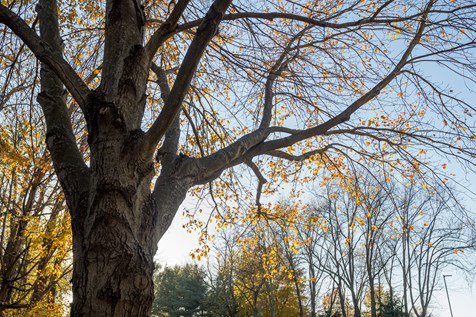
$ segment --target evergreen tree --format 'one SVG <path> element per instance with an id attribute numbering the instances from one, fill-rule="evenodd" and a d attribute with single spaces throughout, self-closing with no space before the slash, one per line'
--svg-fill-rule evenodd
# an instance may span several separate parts
<path id="1" fill-rule="evenodd" d="M 207 294 L 207 286 L 204 279 L 204 272 L 197 265 L 187 264 L 183 266 L 166 267 L 155 276 L 156 294 L 153 304 L 153 314 L 159 316 L 182 317 L 190 317 L 203 315 L 203 306 L 206 300 Z"/>

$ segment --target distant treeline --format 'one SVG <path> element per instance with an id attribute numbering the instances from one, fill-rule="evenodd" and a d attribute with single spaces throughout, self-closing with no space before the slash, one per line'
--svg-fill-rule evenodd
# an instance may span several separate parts
<path id="1" fill-rule="evenodd" d="M 190 265 L 161 268 L 156 275 L 156 298 L 153 313 L 157 316 L 218 316 L 289 317 L 293 316 L 358 317 L 363 316 L 376 317 L 433 316 L 437 309 L 434 299 L 435 292 L 443 286 L 442 274 L 448 271 L 471 275 L 476 244 L 474 220 L 455 199 L 447 188 L 418 187 L 414 184 L 398 185 L 365 177 L 351 184 L 328 186 L 324 194 L 316 195 L 313 203 L 296 205 L 291 201 L 278 204 L 270 213 L 257 215 L 251 227 L 227 229 L 214 240 L 212 255 L 203 266 Z"/>

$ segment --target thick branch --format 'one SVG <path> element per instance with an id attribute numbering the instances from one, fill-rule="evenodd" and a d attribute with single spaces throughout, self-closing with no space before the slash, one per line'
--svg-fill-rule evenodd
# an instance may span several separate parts
<path id="1" fill-rule="evenodd" d="M 144 83 L 148 74 L 143 60 L 140 48 L 142 47 L 145 23 L 145 16 L 142 8 L 139 4 L 139 0 L 106 0 L 106 7 L 105 38 L 104 45 L 103 68 L 101 76 L 101 89 L 104 94 L 107 101 L 116 102 L 117 94 L 119 89 L 121 78 L 125 76 L 122 85 L 127 86 L 132 86 L 135 94 L 134 98 L 138 99 L 142 97 Z M 137 109 L 119 109 L 123 115 L 127 111 L 138 112 Z M 122 104 L 118 108 L 128 108 L 131 106 Z M 133 85 L 130 81 L 131 75 L 133 79 Z M 135 99 L 132 103 L 138 102 Z M 127 122 L 129 118 L 125 118 Z"/>
<path id="2" fill-rule="evenodd" d="M 86 115 L 87 113 L 87 97 L 90 91 L 88 87 L 71 66 L 62 56 L 62 53 L 54 49 L 39 37 L 35 31 L 29 27 L 23 19 L 2 4 L 0 4 L 0 23 L 4 24 L 14 32 L 30 49 L 35 55 L 39 61 L 47 65 L 61 80 Z"/>
<path id="3" fill-rule="evenodd" d="M 200 60 L 208 44 L 218 30 L 218 26 L 224 13 L 231 3 L 231 0 L 215 0 L 197 31 L 195 36 L 185 56 L 180 68 L 169 97 L 157 119 L 155 121 L 152 126 L 147 132 L 145 136 L 143 145 L 147 156 L 153 153 L 155 147 L 160 141 L 165 133 L 173 122 L 175 118 L 179 113 L 184 99 L 189 90 L 190 84 L 194 76 Z"/>
<path id="4" fill-rule="evenodd" d="M 175 5 L 173 10 L 170 15 L 164 23 L 154 32 L 146 46 L 147 54 L 150 61 L 152 61 L 154 56 L 158 49 L 171 35 L 175 34 L 178 27 L 178 22 L 188 5 L 191 0 L 179 0 Z"/>
<path id="5" fill-rule="evenodd" d="M 256 156 L 271 153 L 279 154 L 271 151 L 290 146 L 301 141 L 315 136 L 322 135 L 334 127 L 349 120 L 352 114 L 372 99 L 379 95 L 380 91 L 390 83 L 400 72 L 406 64 L 409 57 L 421 38 L 426 25 L 426 20 L 431 7 L 435 1 L 431 0 L 426 7 L 422 16 L 421 21 L 415 35 L 400 59 L 392 71 L 370 90 L 350 105 L 345 110 L 323 123 L 305 130 L 291 130 L 289 136 L 271 141 L 263 142 L 276 128 L 266 129 L 259 129 L 244 136 L 238 140 L 226 147 L 209 156 L 195 160 L 196 168 L 200 172 L 196 172 L 196 183 L 199 184 L 209 181 L 220 175 L 223 170 L 230 167 L 247 161 Z"/>
<path id="6" fill-rule="evenodd" d="M 45 116 L 47 129 L 46 141 L 53 161 L 54 167 L 65 193 L 70 211 L 74 214 L 81 199 L 81 193 L 87 190 L 89 179 L 88 177 L 89 173 L 88 169 L 77 146 L 66 104 L 66 94 L 61 80 L 51 69 L 48 64 L 42 64 L 41 75 L 41 91 L 38 96 L 38 100 L 43 110 Z M 58 24 L 57 7 L 55 0 L 40 0 L 38 7 L 41 40 L 50 47 L 61 55 L 62 50 Z"/>
<path id="7" fill-rule="evenodd" d="M 167 168 L 174 161 L 178 147 L 179 140 L 180 136 L 180 118 L 181 117 L 177 116 L 171 126 L 167 131 L 164 138 L 164 143 L 157 153 L 157 156 L 165 166 L 163 167 Z M 166 103 L 169 97 L 170 93 L 170 89 L 167 78 L 166 71 L 154 63 L 153 63 L 151 67 L 152 71 L 157 75 L 157 84 L 159 85 L 161 92 L 161 97 L 164 103 Z"/>

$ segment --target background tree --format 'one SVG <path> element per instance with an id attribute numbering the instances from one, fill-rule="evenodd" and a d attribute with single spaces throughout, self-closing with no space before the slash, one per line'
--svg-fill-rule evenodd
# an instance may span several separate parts
<path id="1" fill-rule="evenodd" d="M 385 317 L 405 317 L 409 316 L 404 312 L 403 304 L 399 298 L 391 297 L 389 292 L 384 292 L 381 297 L 379 301 L 378 314 L 378 316 Z"/>
<path id="2" fill-rule="evenodd" d="M 296 291 L 295 279 L 298 280 L 300 290 L 304 289 L 305 282 L 303 272 L 300 268 L 291 269 L 286 254 L 280 240 L 274 240 L 272 231 L 263 232 L 256 227 L 253 231 L 248 231 L 241 238 L 230 240 L 227 235 L 220 235 L 214 242 L 214 255 L 218 257 L 216 261 L 212 260 L 208 264 L 215 263 L 222 270 L 217 270 L 215 266 L 209 267 L 210 276 L 211 300 L 215 306 L 222 306 L 222 310 L 208 311 L 214 316 L 268 316 L 272 317 L 299 316 L 301 312 L 307 313 L 306 307 L 301 307 L 305 301 L 305 295 Z M 221 288 L 227 290 L 231 287 L 233 294 L 229 294 L 223 301 L 223 294 L 217 298 L 213 294 Z M 223 288 L 223 277 L 224 267 L 228 273 L 226 288 Z M 227 266 L 223 265 L 225 259 L 224 254 L 228 255 L 228 259 Z M 255 239 L 257 234 L 261 237 L 259 241 Z"/>
<path id="3" fill-rule="evenodd" d="M 153 313 L 159 316 L 184 317 L 201 316 L 206 308 L 207 296 L 208 289 L 205 280 L 205 275 L 204 271 L 195 265 L 187 264 L 183 266 L 165 267 L 156 274 L 155 280 L 156 290 L 153 306 Z"/>
<path id="4" fill-rule="evenodd" d="M 317 196 L 316 203 L 304 208 L 290 207 L 286 213 L 293 214 L 295 209 L 305 215 L 297 226 L 288 227 L 288 236 L 293 236 L 287 243 L 294 244 L 303 243 L 306 247 L 297 248 L 301 268 L 307 269 L 312 265 L 313 275 L 319 277 L 320 284 L 325 286 L 321 296 L 321 314 L 345 316 L 395 314 L 399 316 L 430 316 L 436 290 L 442 286 L 442 271 L 453 270 L 463 275 L 474 271 L 473 259 L 476 249 L 474 241 L 474 215 L 463 208 L 456 197 L 442 187 L 418 188 L 410 184 L 389 183 L 364 173 L 341 185 L 333 184 L 324 191 L 324 195 Z M 309 222 L 320 235 L 306 229 L 305 222 Z M 309 283 L 308 293 L 313 293 L 313 284 Z M 292 235 L 297 229 L 298 235 Z"/>
<path id="5" fill-rule="evenodd" d="M 267 248 L 261 248 L 262 256 L 268 263 L 265 267 L 276 272 L 302 272 L 300 279 L 306 276 L 308 283 L 300 284 L 296 293 L 303 295 L 301 302 L 316 315 L 365 316 L 379 316 L 384 313 L 400 316 L 427 316 L 434 312 L 434 292 L 442 287 L 442 272 L 453 271 L 457 274 L 471 275 L 474 270 L 473 260 L 476 249 L 474 242 L 474 214 L 464 209 L 455 193 L 442 186 L 418 186 L 416 181 L 391 182 L 386 179 L 356 170 L 353 178 L 348 177 L 345 182 L 335 181 L 314 196 L 315 202 L 308 204 L 297 203 L 291 204 L 292 200 L 269 209 L 266 215 L 254 215 L 252 227 L 246 221 L 234 235 L 240 237 L 237 242 L 252 246 L 252 254 L 258 254 L 256 248 L 265 236 Z M 258 226 L 260 234 L 246 235 L 248 231 L 254 232 Z M 405 297 L 409 307 L 405 308 Z"/>
<path id="6" fill-rule="evenodd" d="M 65 293 L 67 289 L 71 271 L 71 260 L 70 256 L 71 246 L 70 221 L 59 185 L 52 170 L 50 158 L 44 145 L 42 124 L 34 112 L 20 104 L 9 104 L 3 108 L 3 123 L 0 127 L 0 208 L 1 215 L 0 244 L 0 316 L 33 316 L 38 315 L 63 316 L 67 306 Z"/>
<path id="7" fill-rule="evenodd" d="M 215 316 L 226 317 L 234 317 L 239 316 L 239 303 L 243 302 L 243 294 L 236 292 L 235 283 L 235 279 L 237 272 L 237 259 L 239 256 L 239 249 L 234 237 L 229 235 L 225 232 L 221 232 L 213 244 L 213 257 L 207 258 L 207 278 L 210 289 L 209 293 L 210 295 L 207 304 L 208 311 Z"/>
<path id="8" fill-rule="evenodd" d="M 393 222 L 394 238 L 399 239 L 399 262 L 403 277 L 405 313 L 408 314 L 412 313 L 416 316 L 429 316 L 429 308 L 434 291 L 441 285 L 442 270 L 449 269 L 456 267 L 461 270 L 472 270 L 475 265 L 467 261 L 466 257 L 458 257 L 466 251 L 473 252 L 476 246 L 474 239 L 474 228 L 471 228 L 473 221 L 471 216 L 468 217 L 458 202 L 453 200 L 448 192 L 444 192 L 437 186 L 432 193 L 427 193 L 421 189 L 410 186 L 403 193 L 397 207 L 398 218 Z"/>
<path id="9" fill-rule="evenodd" d="M 207 299 L 202 311 L 206 316 L 310 316 L 367 316 L 388 317 L 431 316 L 435 311 L 434 293 L 441 285 L 442 271 L 471 275 L 475 268 L 473 261 L 476 250 L 474 242 L 474 215 L 462 208 L 454 194 L 438 186 L 424 188 L 375 178 L 366 173 L 356 173 L 352 181 L 332 183 L 318 195 L 314 193 L 316 202 L 303 206 L 288 202 L 278 204 L 267 212 L 267 216 L 255 215 L 254 221 L 236 225 L 219 233 L 213 241 L 213 250 L 207 260 Z M 175 289 L 175 282 L 168 282 L 166 287 Z M 406 295 L 409 309 L 404 306 Z"/>
<path id="10" fill-rule="evenodd" d="M 245 1 L 215 0 L 212 4 L 189 0 L 167 1 L 109 0 L 105 2 L 40 0 L 1 2 L 0 22 L 6 26 L 1 35 L 2 46 L 13 46 L 20 55 L 33 53 L 41 65 L 39 89 L 33 91 L 43 111 L 47 132 L 45 137 L 71 216 L 74 262 L 72 316 L 98 316 L 149 315 L 153 299 L 153 259 L 158 242 L 168 228 L 187 193 L 211 192 L 218 201 L 248 197 L 246 186 L 240 187 L 239 178 L 231 169 L 245 163 L 258 178 L 257 208 L 247 208 L 242 211 L 266 213 L 260 202 L 261 189 L 271 194 L 282 181 L 297 180 L 301 174 L 292 172 L 304 168 L 310 172 L 303 182 L 324 169 L 337 179 L 346 160 L 370 164 L 388 164 L 402 174 L 414 174 L 430 166 L 424 156 L 429 149 L 444 156 L 456 156 L 474 168 L 474 129 L 470 116 L 475 109 L 463 98 L 431 80 L 424 71 L 432 66 L 450 71 L 469 85 L 474 84 L 474 3 L 448 0 L 409 1 L 391 0 L 305 2 Z M 4 88 L 21 82 L 19 76 L 2 76 Z M 16 71 L 20 66 L 7 53 L 1 63 Z M 230 204 L 225 218 L 235 217 L 235 204 Z M 39 64 L 31 59 L 27 66 L 36 70 Z M 287 160 L 294 164 L 292 169 L 285 169 Z"/>

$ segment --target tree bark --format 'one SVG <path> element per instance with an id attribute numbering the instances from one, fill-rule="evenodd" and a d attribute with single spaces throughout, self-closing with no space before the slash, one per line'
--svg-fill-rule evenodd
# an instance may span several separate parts
<path id="1" fill-rule="evenodd" d="M 376 303 L 375 286 L 374 280 L 373 276 L 370 276 L 369 274 L 369 285 L 370 299 L 371 317 L 377 317 Z"/>
<path id="2" fill-rule="evenodd" d="M 145 136 L 140 127 L 145 99 L 145 86 L 148 76 L 148 61 L 146 51 L 141 45 L 143 35 L 141 31 L 144 22 L 142 9 L 135 0 L 118 1 L 108 0 L 107 5 L 106 42 L 104 59 L 103 82 L 97 90 L 89 92 L 84 108 L 88 131 L 88 143 L 90 151 L 90 167 L 85 165 L 76 145 L 68 115 L 63 85 L 47 65 L 42 64 L 42 90 L 39 99 L 45 114 L 48 129 L 47 143 L 72 216 L 73 246 L 73 303 L 71 309 L 71 316 L 150 316 L 153 298 L 153 257 L 157 249 L 157 243 L 170 225 L 189 188 L 193 185 L 192 176 L 183 172 L 186 159 L 176 155 L 179 131 L 169 129 L 159 156 L 162 168 L 152 192 L 150 188 L 154 174 L 153 154 L 144 150 Z M 55 0 L 40 0 L 39 11 L 40 31 L 41 39 L 56 51 L 62 51 Z M 217 23 L 226 9 L 230 2 L 218 1 L 210 9 L 205 25 L 198 33 L 208 41 L 196 44 L 205 46 L 214 34 Z M 197 52 L 193 52 L 194 58 L 199 59 Z M 125 35 L 117 31 L 124 30 Z"/>
<path id="3" fill-rule="evenodd" d="M 264 283 L 266 283 L 267 293 L 269 301 L 269 307 L 270 317 L 277 317 L 277 310 L 275 296 L 274 288 L 272 282 L 272 280 L 268 280 Z"/>
<path id="4" fill-rule="evenodd" d="M 149 316 L 153 299 L 153 282 L 152 277 L 154 269 L 153 257 L 157 249 L 157 242 L 169 226 L 189 187 L 185 186 L 174 186 L 174 170 L 164 169 L 157 182 L 156 190 L 151 194 L 150 185 L 154 174 L 153 161 L 146 162 L 133 150 L 140 132 L 127 130 L 123 123 L 123 116 L 99 95 L 92 99 L 92 107 L 97 113 L 94 117 L 99 122 L 93 122 L 90 127 L 89 143 L 91 150 L 90 177 L 87 205 L 80 204 L 74 214 L 82 214 L 86 216 L 73 224 L 73 247 L 74 251 L 73 296 L 72 316 Z"/>

